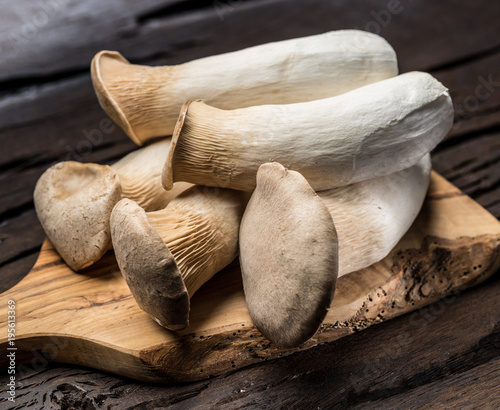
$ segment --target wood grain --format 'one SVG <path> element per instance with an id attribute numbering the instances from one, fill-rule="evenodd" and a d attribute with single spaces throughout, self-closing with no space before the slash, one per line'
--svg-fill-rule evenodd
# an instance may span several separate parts
<path id="1" fill-rule="evenodd" d="M 403 407 L 411 407 L 416 408 L 425 405 L 433 406 L 431 404 L 439 401 L 443 407 L 454 408 L 477 408 L 478 403 L 482 403 L 489 408 L 498 408 L 500 405 L 500 395 L 495 394 L 497 388 L 500 382 L 500 377 L 498 370 L 500 363 L 500 359 L 494 359 L 469 370 L 465 370 L 456 374 L 448 376 L 441 380 L 430 383 L 424 387 L 419 386 L 409 392 L 402 394 L 398 394 L 389 399 L 385 399 L 370 401 L 361 405 L 352 407 L 358 409 L 371 409 L 378 406 L 382 406 L 386 409 L 399 409 Z M 486 393 L 491 391 L 493 394 Z"/>
<path id="2" fill-rule="evenodd" d="M 387 9 L 387 1 L 261 0 L 225 2 L 223 22 L 213 9 L 213 2 L 176 1 L 142 2 L 129 8 L 126 0 L 112 0 L 93 8 L 89 0 L 74 7 L 75 2 L 61 2 L 65 7 L 15 53 L 6 56 L 3 40 L 12 27 L 23 28 L 18 19 L 31 19 L 43 4 L 24 0 L 7 5 L 0 14 L 2 62 L 0 93 L 0 256 L 7 252 L 14 256 L 0 266 L 0 292 L 8 289 L 26 275 L 38 255 L 32 247 L 17 255 L 10 250 L 31 234 L 41 246 L 43 238 L 31 205 L 33 185 L 44 170 L 54 162 L 67 159 L 69 149 L 78 154 L 78 145 L 85 137 L 83 130 L 92 131 L 105 116 L 93 95 L 87 73 L 90 56 L 102 48 L 117 49 L 133 61 L 150 64 L 170 64 L 271 41 L 345 28 L 362 28 L 375 19 L 373 14 Z M 43 360 L 23 367 L 17 407 L 94 408 L 161 408 L 239 408 L 243 406 L 285 408 L 344 408 L 374 401 L 373 407 L 398 408 L 449 408 L 449 397 L 475 408 L 495 408 L 499 389 L 485 380 L 497 380 L 499 373 L 494 359 L 500 357 L 499 347 L 500 278 L 498 274 L 482 285 L 343 339 L 291 355 L 285 360 L 269 361 L 205 381 L 167 387 L 142 384 L 83 368 L 51 365 Z M 379 31 L 397 50 L 401 71 L 429 70 L 449 87 L 456 104 L 463 104 L 466 97 L 475 95 L 479 75 L 496 77 L 500 30 L 497 21 L 500 3 L 483 0 L 461 4 L 451 0 L 411 2 L 400 0 L 404 9 Z M 451 138 L 433 155 L 433 167 L 487 208 L 496 218 L 500 218 L 500 169 L 493 153 L 498 151 L 499 111 L 497 90 L 475 110 L 457 111 Z M 117 128 L 81 156 L 83 161 L 111 162 L 134 147 Z M 20 230 L 8 229 L 12 221 L 26 227 Z M 8 10 L 16 6 L 16 19 Z M 0 373 L 1 385 L 7 379 Z"/>
<path id="3" fill-rule="evenodd" d="M 0 80 L 12 78 L 29 78 L 87 70 L 92 55 L 102 49 L 115 49 L 134 61 L 157 55 L 169 58 L 173 63 L 187 61 L 188 55 L 197 54 L 201 57 L 272 41 L 320 33 L 329 30 L 355 27 L 380 33 L 394 46 L 401 61 L 401 70 L 431 70 L 447 66 L 492 52 L 500 46 L 496 25 L 500 6 L 495 2 L 468 2 L 456 7 L 454 1 L 416 3 L 406 0 L 401 0 L 393 13 L 387 13 L 389 2 L 377 0 L 345 0 L 333 2 L 321 0 L 258 0 L 228 1 L 150 0 L 137 3 L 132 0 L 114 0 L 103 3 L 98 0 L 89 0 L 79 8 L 71 2 L 55 1 L 59 6 L 52 12 L 43 4 L 34 4 L 28 0 L 22 0 L 11 6 L 0 16 L 0 23 L 4 29 L 0 38 L 0 49 L 4 50 L 0 68 Z M 413 38 L 425 45 L 425 52 L 414 52 Z M 474 36 L 457 36 L 458 27 L 473 32 Z M 426 19 L 424 25 L 421 20 L 424 14 L 428 16 L 447 16 L 443 19 Z M 33 35 L 26 29 L 34 26 Z M 42 19 L 37 25 L 38 13 Z"/>
<path id="4" fill-rule="evenodd" d="M 76 275 L 66 266 L 48 242 L 42 247 L 39 259 L 29 275 L 0 298 L 0 317 L 6 317 L 7 299 L 16 301 L 16 346 L 24 352 L 39 351 L 58 361 L 89 366 L 143 381 L 191 381 L 222 374 L 261 361 L 288 355 L 297 351 L 335 340 L 418 308 L 483 281 L 500 267 L 500 222 L 440 176 L 434 173 L 423 209 L 413 226 L 387 258 L 371 267 L 339 279 L 333 304 L 322 326 L 315 336 L 298 349 L 281 349 L 269 343 L 252 324 L 245 304 L 239 268 L 235 263 L 216 276 L 193 297 L 189 328 L 176 333 L 161 328 L 137 306 L 110 253 L 94 267 Z M 7 349 L 7 324 L 3 319 L 0 323 L 0 349 Z"/>
<path id="5" fill-rule="evenodd" d="M 54 367 L 38 355 L 33 366 L 19 366 L 19 408 L 24 405 L 64 408 L 104 408 L 121 409 L 139 407 L 150 409 L 165 407 L 176 409 L 198 408 L 235 409 L 248 407 L 279 408 L 322 408 L 341 409 L 359 406 L 374 408 L 384 407 L 386 402 L 394 408 L 449 408 L 446 401 L 453 396 L 458 403 L 472 402 L 471 407 L 495 408 L 488 405 L 496 402 L 500 396 L 493 383 L 498 377 L 498 358 L 500 339 L 500 281 L 496 278 L 459 294 L 450 296 L 409 314 L 399 317 L 333 342 L 295 353 L 284 360 L 267 361 L 230 374 L 187 384 L 154 385 L 134 382 L 128 379 L 86 369 L 61 365 Z"/>

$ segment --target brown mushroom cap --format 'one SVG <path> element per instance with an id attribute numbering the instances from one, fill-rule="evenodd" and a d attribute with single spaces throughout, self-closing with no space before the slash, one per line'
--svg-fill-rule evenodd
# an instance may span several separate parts
<path id="1" fill-rule="evenodd" d="M 127 116 L 123 111 L 122 107 L 123 103 L 116 100 L 112 89 L 108 88 L 110 84 L 114 84 L 114 80 L 119 80 L 124 67 L 133 67 L 119 52 L 113 51 L 108 51 L 104 50 L 95 55 L 91 64 L 91 75 L 94 88 L 99 102 L 101 106 L 117 125 L 138 145 L 144 144 L 139 138 L 129 121 Z"/>
<path id="2" fill-rule="evenodd" d="M 38 217 L 48 237 L 66 263 L 74 270 L 83 269 L 99 259 L 111 247 L 109 216 L 114 206 L 121 199 L 121 186 L 118 175 L 111 167 L 94 164 L 83 164 L 71 161 L 59 163 L 51 167 L 41 176 L 36 185 L 34 193 L 34 202 Z"/>
<path id="3" fill-rule="evenodd" d="M 115 248 L 120 250 L 116 254 L 119 267 L 138 305 L 162 326 L 172 330 L 179 330 L 187 327 L 190 307 L 189 296 L 175 259 L 161 237 L 150 224 L 145 211 L 133 201 L 128 199 L 124 199 L 117 203 L 111 214 L 112 237 Z"/>
<path id="4" fill-rule="evenodd" d="M 257 186 L 246 208 L 240 228 L 240 259 L 245 296 L 250 315 L 257 328 L 272 342 L 285 347 L 295 347 L 312 337 L 321 324 L 329 309 L 334 293 L 338 271 L 338 247 L 336 231 L 330 214 L 325 205 L 300 173 L 288 170 L 279 163 L 268 163 L 260 166 L 257 175 Z"/>

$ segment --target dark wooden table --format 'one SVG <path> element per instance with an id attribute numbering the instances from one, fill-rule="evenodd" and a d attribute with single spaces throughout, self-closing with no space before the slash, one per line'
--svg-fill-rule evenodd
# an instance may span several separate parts
<path id="1" fill-rule="evenodd" d="M 71 159 L 88 162 L 111 163 L 136 147 L 117 127 L 109 128 L 94 96 L 89 75 L 89 61 L 101 49 L 118 50 L 132 61 L 148 64 L 172 64 L 262 43 L 346 28 L 357 28 L 379 33 L 391 43 L 398 54 L 401 73 L 412 70 L 429 71 L 449 88 L 455 105 L 455 125 L 447 138 L 432 155 L 435 169 L 500 218 L 500 3 L 496 1 L 458 2 L 454 1 L 262 0 L 157 0 L 87 0 L 80 2 L 19 0 L 1 8 L 0 17 L 0 287 L 3 292 L 19 281 L 34 264 L 44 236 L 33 209 L 32 194 L 37 178 L 54 162 Z M 143 384 L 89 369 L 34 361 L 18 380 L 16 408 L 203 408 L 455 408 L 500 408 L 500 278 L 498 273 L 480 286 L 336 342 L 298 353 L 289 357 L 256 365 L 227 375 L 189 384 L 167 385 Z M 0 376 L 2 409 L 7 375 L 4 370 Z"/>

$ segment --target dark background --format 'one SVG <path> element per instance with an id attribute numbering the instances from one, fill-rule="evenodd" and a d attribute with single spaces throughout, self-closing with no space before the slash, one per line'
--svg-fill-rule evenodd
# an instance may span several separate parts
<path id="1" fill-rule="evenodd" d="M 375 32 L 387 39 L 397 52 L 401 72 L 416 70 L 429 71 L 449 88 L 455 107 L 455 124 L 446 140 L 433 153 L 434 168 L 499 218 L 500 208 L 500 1 L 461 1 L 262 0 L 158 1 L 108 0 L 19 0 L 2 4 L 0 15 L 0 290 L 5 291 L 25 276 L 36 260 L 44 235 L 33 209 L 32 194 L 37 178 L 53 163 L 67 159 L 110 164 L 136 147 L 117 127 L 109 127 L 92 91 L 89 73 L 90 59 L 100 49 L 117 50 L 133 62 L 153 65 L 172 64 L 268 42 L 347 28 L 357 28 Z M 417 326 L 408 314 L 339 341 L 213 379 L 182 385 L 166 386 L 142 384 L 92 370 L 57 364 L 35 368 L 23 376 L 17 396 L 16 406 L 80 408 L 161 408 L 238 408 L 242 407 L 273 408 L 376 408 L 465 407 L 500 408 L 500 280 L 498 273 L 485 283 L 456 297 L 435 303 L 418 312 L 425 319 Z M 5 385 L 3 373 L 0 382 Z"/>

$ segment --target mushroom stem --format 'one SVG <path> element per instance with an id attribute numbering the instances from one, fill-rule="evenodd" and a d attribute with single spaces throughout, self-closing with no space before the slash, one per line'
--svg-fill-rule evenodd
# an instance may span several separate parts
<path id="1" fill-rule="evenodd" d="M 181 330 L 189 325 L 189 299 L 198 289 L 216 273 L 225 267 L 237 256 L 239 225 L 247 199 L 243 193 L 234 191 L 196 186 L 189 189 L 171 201 L 165 209 L 148 213 L 131 200 L 123 199 L 115 207 L 111 216 L 111 231 L 115 253 L 120 269 L 134 297 L 141 308 L 150 315 L 162 326 L 172 330 Z"/>
<path id="2" fill-rule="evenodd" d="M 163 170 L 162 183 L 169 190 L 174 182 L 182 181 L 247 191 L 255 189 L 257 170 L 262 163 L 276 161 L 302 174 L 316 191 L 334 188 L 393 173 L 412 166 L 441 141 L 451 127 L 453 119 L 453 109 L 448 90 L 428 73 L 412 72 L 372 84 L 332 98 L 297 104 L 258 106 L 233 110 L 221 110 L 197 101 L 187 102 L 180 115 L 172 141 L 172 147 Z"/>
<path id="3" fill-rule="evenodd" d="M 193 185 L 189 183 L 176 184 L 174 192 L 170 193 L 164 190 L 161 184 L 161 168 L 170 149 L 172 139 L 168 138 L 132 152 L 112 165 L 111 168 L 116 172 L 119 177 L 122 189 L 122 198 L 127 198 L 131 199 L 147 211 L 152 211 L 164 208 L 173 198 Z"/>
<path id="4" fill-rule="evenodd" d="M 384 39 L 371 33 L 355 30 L 341 30 L 313 36 L 265 44 L 238 51 L 204 58 L 174 66 L 153 67 L 131 64 L 117 52 L 102 51 L 94 57 L 91 67 L 93 84 L 101 106 L 116 123 L 139 145 L 154 137 L 169 135 L 173 132 L 179 111 L 185 101 L 194 98 L 200 98 L 220 108 L 237 108 L 263 104 L 285 104 L 329 97 L 343 93 L 358 87 L 397 75 L 397 64 L 395 52 Z"/>
<path id="5" fill-rule="evenodd" d="M 39 178 L 34 191 L 34 201 L 37 214 L 41 224 L 50 241 L 67 264 L 75 271 L 88 267 L 101 258 L 106 251 L 112 247 L 109 223 L 109 218 L 114 205 L 123 197 L 131 198 L 148 210 L 155 210 L 166 206 L 170 200 L 192 184 L 177 184 L 173 192 L 169 193 L 162 188 L 160 176 L 162 163 L 170 147 L 170 140 L 164 140 L 129 154 L 111 166 L 92 164 L 86 164 L 70 161 L 59 163 L 51 167 Z"/>
<path id="6" fill-rule="evenodd" d="M 431 168 L 431 160 L 428 153 L 414 166 L 396 173 L 347 186 L 320 192 L 318 194 L 332 216 L 337 231 L 339 246 L 339 277 L 349 273 L 363 269 L 381 260 L 388 255 L 411 226 L 418 214 L 423 204 L 430 180 Z"/>

